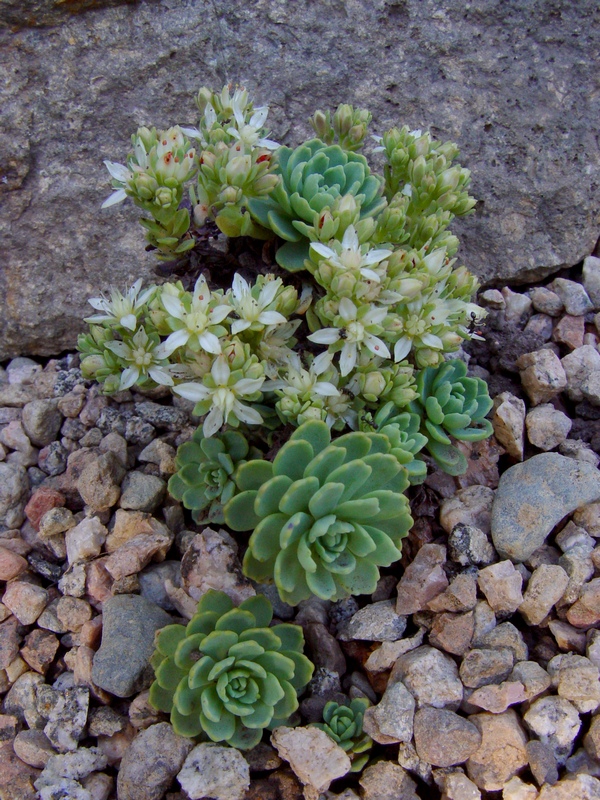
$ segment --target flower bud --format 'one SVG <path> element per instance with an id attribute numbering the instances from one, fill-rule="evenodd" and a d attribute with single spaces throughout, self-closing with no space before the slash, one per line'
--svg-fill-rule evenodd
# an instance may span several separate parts
<path id="1" fill-rule="evenodd" d="M 243 193 L 241 189 L 234 186 L 226 186 L 219 194 L 219 200 L 224 204 L 236 204 L 243 198 Z"/>
<path id="2" fill-rule="evenodd" d="M 87 379 L 94 379 L 99 371 L 106 368 L 106 364 L 103 356 L 99 354 L 86 356 L 82 361 L 80 366 L 83 377 Z"/>
<path id="3" fill-rule="evenodd" d="M 324 141 L 325 141 L 329 134 L 330 128 L 330 123 L 328 117 L 324 112 L 317 110 L 310 121 L 318 137 Z"/>
<path id="4" fill-rule="evenodd" d="M 142 201 L 149 201 L 153 200 L 158 186 L 156 179 L 152 176 L 143 172 L 135 173 L 132 180 L 131 179 L 130 188 L 135 197 Z"/>
<path id="5" fill-rule="evenodd" d="M 378 371 L 374 371 L 365 375 L 362 390 L 363 396 L 370 402 L 376 402 L 379 397 L 386 388 L 387 382 L 383 374 Z"/>
<path id="6" fill-rule="evenodd" d="M 207 104 L 211 103 L 212 98 L 213 94 L 211 90 L 206 87 L 202 87 L 199 91 L 196 99 L 196 103 L 201 114 L 203 114 Z"/>
<path id="7" fill-rule="evenodd" d="M 154 203 L 162 208 L 167 208 L 177 202 L 175 190 L 165 187 L 161 187 L 157 189 L 154 198 Z"/>
<path id="8" fill-rule="evenodd" d="M 232 157 L 227 165 L 225 170 L 227 182 L 234 186 L 241 187 L 245 183 L 249 176 L 250 171 L 252 167 L 251 159 L 251 155 L 241 155 Z"/>
<path id="9" fill-rule="evenodd" d="M 320 241 L 327 242 L 334 237 L 339 225 L 339 221 L 334 219 L 330 211 L 326 209 L 319 215 L 317 224 L 315 227 L 318 233 Z"/>
<path id="10" fill-rule="evenodd" d="M 353 110 L 351 105 L 345 104 L 340 104 L 333 116 L 333 126 L 336 133 L 340 138 L 345 137 L 349 132 L 352 125 Z"/>
<path id="11" fill-rule="evenodd" d="M 298 304 L 298 295 L 296 289 L 291 286 L 287 286 L 277 295 L 275 309 L 285 316 L 288 317 L 293 314 Z"/>

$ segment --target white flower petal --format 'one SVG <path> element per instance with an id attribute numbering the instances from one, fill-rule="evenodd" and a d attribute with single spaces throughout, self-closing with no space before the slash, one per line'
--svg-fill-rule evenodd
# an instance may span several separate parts
<path id="1" fill-rule="evenodd" d="M 269 111 L 269 106 L 264 106 L 255 109 L 253 114 L 249 122 L 250 126 L 258 129 L 262 128 L 267 118 Z"/>
<path id="2" fill-rule="evenodd" d="M 156 383 L 160 385 L 173 386 L 174 384 L 173 379 L 165 367 L 159 367 L 156 366 L 148 368 L 148 372 L 150 376 Z"/>
<path id="3" fill-rule="evenodd" d="M 96 298 L 92 298 L 88 299 L 88 303 L 96 310 L 107 311 L 110 304 L 108 302 L 105 297 L 98 297 Z"/>
<path id="4" fill-rule="evenodd" d="M 347 297 L 342 297 L 339 304 L 339 311 L 340 315 L 346 322 L 356 320 L 357 309 L 353 302 Z"/>
<path id="5" fill-rule="evenodd" d="M 88 323 L 99 323 L 113 319 L 110 315 L 102 314 L 97 315 L 93 315 L 89 317 L 84 318 L 84 321 Z"/>
<path id="6" fill-rule="evenodd" d="M 326 259 L 329 259 L 333 257 L 338 257 L 334 250 L 319 242 L 314 242 L 310 244 L 310 249 L 314 251 L 319 255 Z"/>
<path id="7" fill-rule="evenodd" d="M 324 381 L 321 381 L 314 384 L 313 389 L 314 393 L 323 396 L 340 396 L 340 393 L 336 387 L 332 383 Z"/>
<path id="8" fill-rule="evenodd" d="M 239 319 L 241 320 L 236 320 L 232 323 L 231 328 L 231 333 L 235 335 L 236 334 L 250 327 L 251 323 L 250 321 Z"/>
<path id="9" fill-rule="evenodd" d="M 267 307 L 274 299 L 282 284 L 281 279 L 276 279 L 276 280 L 268 282 L 261 290 L 259 298 L 259 305 L 263 308 Z"/>
<path id="10" fill-rule="evenodd" d="M 129 357 L 131 353 L 131 348 L 123 342 L 113 341 L 105 343 L 105 347 L 119 357 L 125 359 Z"/>
<path id="11" fill-rule="evenodd" d="M 362 264 L 366 266 L 372 265 L 378 263 L 387 258 L 392 254 L 392 251 L 384 249 L 378 250 L 371 250 L 364 256 L 362 260 Z"/>
<path id="12" fill-rule="evenodd" d="M 132 331 L 134 331 L 137 325 L 137 319 L 135 314 L 128 314 L 120 318 L 119 323 L 124 327 Z"/>
<path id="13" fill-rule="evenodd" d="M 379 307 L 373 307 L 363 316 L 362 320 L 363 324 L 369 325 L 372 324 L 377 324 L 383 321 L 387 315 L 389 311 L 385 308 Z"/>
<path id="14" fill-rule="evenodd" d="M 241 395 L 248 395 L 260 390 L 264 382 L 264 378 L 257 379 L 242 379 L 238 381 L 233 388 L 236 394 Z"/>
<path id="15" fill-rule="evenodd" d="M 198 129 L 194 127 L 181 127 L 180 125 L 180 129 L 184 135 L 185 135 L 189 138 L 202 140 L 203 137 Z"/>
<path id="16" fill-rule="evenodd" d="M 355 229 L 353 225 L 349 225 L 344 234 L 342 240 L 342 249 L 349 249 L 354 251 L 358 251 L 360 246 L 358 237 Z"/>
<path id="17" fill-rule="evenodd" d="M 230 368 L 225 357 L 220 354 L 215 360 L 210 371 L 215 382 L 216 386 L 226 386 L 228 382 L 231 372 Z"/>
<path id="18" fill-rule="evenodd" d="M 325 328 L 312 334 L 307 337 L 310 341 L 321 344 L 332 344 L 336 342 L 340 339 L 340 331 L 335 328 Z"/>
<path id="19" fill-rule="evenodd" d="M 278 312 L 274 311 L 264 311 L 258 316 L 258 321 L 265 325 L 280 324 L 284 323 L 287 321 L 285 316 Z"/>
<path id="20" fill-rule="evenodd" d="M 263 419 L 259 412 L 248 406 L 242 404 L 236 400 L 233 405 L 233 410 L 239 420 L 248 424 L 259 424 L 263 422 Z"/>
<path id="21" fill-rule="evenodd" d="M 210 323 L 212 325 L 218 324 L 224 320 L 229 314 L 232 310 L 230 306 L 226 305 L 219 305 L 212 310 L 209 315 Z"/>
<path id="22" fill-rule="evenodd" d="M 119 386 L 119 390 L 122 391 L 128 389 L 135 384 L 139 377 L 139 368 L 135 367 L 129 367 L 124 370 L 121 376 Z"/>
<path id="23" fill-rule="evenodd" d="M 364 342 L 368 349 L 375 355 L 381 357 L 389 358 L 390 354 L 389 350 L 385 343 L 379 338 L 369 333 L 365 333 L 364 338 Z"/>
<path id="24" fill-rule="evenodd" d="M 407 336 L 402 336 L 396 343 L 394 349 L 394 361 L 398 362 L 402 360 L 407 356 L 411 349 L 412 343 L 412 339 Z"/>
<path id="25" fill-rule="evenodd" d="M 340 357 L 340 373 L 342 377 L 348 375 L 355 366 L 357 358 L 357 348 L 355 343 L 345 342 Z"/>
<path id="26" fill-rule="evenodd" d="M 182 329 L 173 333 L 163 342 L 155 350 L 156 357 L 160 359 L 168 358 L 176 349 L 185 345 L 188 341 L 190 337 L 190 332 L 184 329 Z"/>
<path id="27" fill-rule="evenodd" d="M 235 299 L 239 301 L 247 294 L 249 293 L 249 285 L 245 279 L 240 275 L 237 272 L 234 276 L 232 284 L 232 292 Z"/>
<path id="28" fill-rule="evenodd" d="M 121 164 L 106 160 L 103 162 L 110 174 L 114 179 L 122 183 L 126 183 L 131 175 L 129 169 L 125 166 Z"/>
<path id="29" fill-rule="evenodd" d="M 198 402 L 207 399 L 211 394 L 211 390 L 202 384 L 192 382 L 188 383 L 183 383 L 173 388 L 174 393 L 194 402 Z"/>
<path id="30" fill-rule="evenodd" d="M 143 291 L 142 294 L 136 299 L 135 303 L 135 307 L 138 308 L 145 304 L 156 290 L 156 286 L 152 286 Z"/>
<path id="31" fill-rule="evenodd" d="M 179 297 L 174 296 L 163 292 L 161 297 L 161 301 L 168 314 L 175 318 L 180 319 L 185 315 L 185 309 Z"/>
<path id="32" fill-rule="evenodd" d="M 314 358 L 311 367 L 311 372 L 316 375 L 319 375 L 326 371 L 331 365 L 333 359 L 333 355 L 326 351 Z"/>
<path id="33" fill-rule="evenodd" d="M 280 147 L 279 143 L 267 138 L 261 138 L 256 142 L 257 146 L 267 149 L 272 150 L 278 149 Z"/>
<path id="34" fill-rule="evenodd" d="M 126 193 L 124 189 L 119 189 L 111 194 L 106 200 L 102 203 L 101 208 L 107 208 L 114 205 L 124 201 L 127 197 Z"/>
<path id="35" fill-rule="evenodd" d="M 428 347 L 435 349 L 443 349 L 443 343 L 441 339 L 437 336 L 431 333 L 427 333 L 420 337 L 421 341 Z"/>
<path id="36" fill-rule="evenodd" d="M 205 351 L 212 354 L 217 355 L 221 353 L 221 345 L 217 336 L 208 331 L 204 331 L 198 338 L 200 344 Z"/>
<path id="37" fill-rule="evenodd" d="M 365 268 L 360 268 L 360 274 L 366 279 L 378 283 L 380 282 L 380 277 L 377 273 L 372 270 Z"/>
<path id="38" fill-rule="evenodd" d="M 203 432 L 205 437 L 209 438 L 214 434 L 222 427 L 224 420 L 223 410 L 218 407 L 213 407 L 205 419 L 203 426 Z"/>

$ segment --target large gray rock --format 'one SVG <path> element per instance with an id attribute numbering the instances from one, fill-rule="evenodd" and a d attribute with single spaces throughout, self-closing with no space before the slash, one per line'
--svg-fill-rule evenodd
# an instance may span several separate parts
<path id="1" fill-rule="evenodd" d="M 600 11 L 593 0 L 548 5 L 544 0 L 509 5 L 483 0 L 466 5 L 460 0 L 358 0 L 352 4 L 329 0 L 316 4 L 289 4 L 285 0 L 229 1 L 225 6 L 153 0 L 118 5 L 100 0 L 75 0 L 69 3 L 35 0 L 24 9 L 16 0 L 4 0 L 0 18 L 5 78 L 0 89 L 3 117 L 0 156 L 4 210 L 0 218 L 4 267 L 0 275 L 0 358 L 22 353 L 54 354 L 73 345 L 90 297 L 114 284 L 122 287 L 139 276 L 151 279 L 153 259 L 144 252 L 143 234 L 134 223 L 138 215 L 132 206 L 101 211 L 99 206 L 110 190 L 102 160 L 124 161 L 131 133 L 140 124 L 195 123 L 193 95 L 201 82 L 218 89 L 227 79 L 247 78 L 259 101 L 271 103 L 273 138 L 293 144 L 310 134 L 306 118 L 316 108 L 348 101 L 371 108 L 377 134 L 397 123 L 432 130 L 436 136 L 456 140 L 462 151 L 462 163 L 473 171 L 472 193 L 480 200 L 475 215 L 454 226 L 463 243 L 462 258 L 483 280 L 523 281 L 551 273 L 590 254 L 597 237 L 599 152 L 592 123 L 599 115 L 593 84 L 597 49 L 593 19 Z"/>
<path id="2" fill-rule="evenodd" d="M 573 511 L 600 498 L 600 472 L 593 465 L 565 457 L 557 453 L 543 453 L 511 467 L 501 477 L 492 508 L 492 539 L 497 552 L 503 557 L 518 562 L 526 561 L 532 553 L 544 544 L 546 538 L 558 522 Z"/>

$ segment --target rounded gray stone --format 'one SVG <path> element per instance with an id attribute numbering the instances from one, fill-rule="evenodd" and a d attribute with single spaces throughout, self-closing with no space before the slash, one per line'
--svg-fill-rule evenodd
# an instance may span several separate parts
<path id="1" fill-rule="evenodd" d="M 500 556 L 519 563 L 527 560 L 535 550 L 542 546 L 552 529 L 565 517 L 579 507 L 600 499 L 600 472 L 590 464 L 574 460 L 556 453 L 543 453 L 512 467 L 502 475 L 492 504 L 491 532 L 494 545 Z"/>
<path id="2" fill-rule="evenodd" d="M 194 746 L 190 739 L 177 735 L 169 723 L 162 722 L 150 726 L 138 734 L 125 752 L 120 765 L 117 782 L 118 800 L 161 800 L 182 766 L 187 756 Z"/>
<path id="3" fill-rule="evenodd" d="M 470 721 L 450 710 L 427 707 L 423 707 L 416 712 L 414 722 L 414 736 L 416 749 L 420 758 L 434 766 L 446 767 L 463 763 L 477 750 L 481 743 L 481 734 L 478 728 Z"/>
<path id="4" fill-rule="evenodd" d="M 154 650 L 154 635 L 157 630 L 172 623 L 172 618 L 162 609 L 142 596 L 122 594 L 111 598 L 103 604 L 103 619 L 102 642 L 93 659 L 92 680 L 94 684 L 116 696 L 125 698 L 148 686 L 154 675 L 148 662 Z"/>
<path id="5" fill-rule="evenodd" d="M 22 423 L 26 433 L 30 440 L 35 446 L 42 447 L 46 446 L 55 440 L 62 423 L 63 416 L 58 409 L 58 399 L 38 399 L 26 404 L 23 409 Z"/>
<path id="6" fill-rule="evenodd" d="M 25 467 L 0 462 L 0 530 L 4 528 L 18 528 L 23 522 L 25 518 L 24 510 L 29 490 L 29 480 Z"/>

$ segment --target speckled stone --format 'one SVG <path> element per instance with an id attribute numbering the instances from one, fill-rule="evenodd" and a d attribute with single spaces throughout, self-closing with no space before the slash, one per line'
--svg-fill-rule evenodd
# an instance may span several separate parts
<path id="1" fill-rule="evenodd" d="M 545 542 L 547 536 L 559 521 L 580 506 L 600 499 L 600 472 L 590 465 L 555 453 L 542 453 L 510 468 L 502 476 L 492 505 L 492 539 L 499 554 L 514 561 L 524 561 Z"/>

